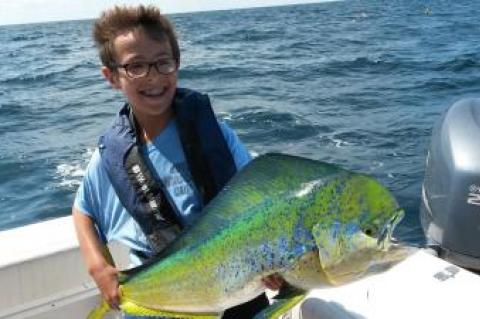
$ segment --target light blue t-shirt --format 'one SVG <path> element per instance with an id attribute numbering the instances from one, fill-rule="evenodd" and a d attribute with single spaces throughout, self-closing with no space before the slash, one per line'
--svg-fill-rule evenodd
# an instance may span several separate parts
<path id="1" fill-rule="evenodd" d="M 136 251 L 142 252 L 148 256 L 152 255 L 147 240 L 140 227 L 123 206 L 119 200 L 116 193 L 102 164 L 99 151 L 96 149 L 88 165 L 83 181 L 78 189 L 74 204 L 77 209 L 94 220 L 102 240 L 108 242 L 117 241 Z M 170 197 L 173 201 L 184 218 L 189 215 L 199 213 L 202 207 L 201 199 L 192 180 L 180 141 L 175 120 L 171 120 L 163 131 L 151 142 L 141 147 L 141 151 L 144 157 L 148 157 L 157 174 L 164 184 Z M 251 160 L 249 153 L 231 128 L 226 123 L 219 123 L 224 137 L 233 156 L 238 171 Z M 130 257 L 132 265 L 137 265 L 142 262 L 132 253 Z"/>

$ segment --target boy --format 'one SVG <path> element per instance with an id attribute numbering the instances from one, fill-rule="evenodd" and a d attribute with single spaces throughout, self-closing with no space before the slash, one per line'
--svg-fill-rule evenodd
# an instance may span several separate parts
<path id="1" fill-rule="evenodd" d="M 116 7 L 103 13 L 94 26 L 93 34 L 103 66 L 101 72 L 110 84 L 127 98 L 127 103 L 120 111 L 111 127 L 100 137 L 98 148 L 92 157 L 74 203 L 72 213 L 82 253 L 89 271 L 104 298 L 112 308 L 118 309 L 119 297 L 117 270 L 108 260 L 104 242 L 116 240 L 131 248 L 130 258 L 133 265 L 138 265 L 167 246 L 183 228 L 194 223 L 204 205 L 211 200 L 235 172 L 250 161 L 250 156 L 231 129 L 225 124 L 217 122 L 211 110 L 208 97 L 190 90 L 177 88 L 177 74 L 180 62 L 179 46 L 172 27 L 167 19 L 154 7 Z M 250 318 L 268 304 L 266 297 L 262 295 L 249 303 L 227 310 L 223 318 Z M 275 275 L 264 279 L 267 288 L 279 288 L 281 281 Z"/>

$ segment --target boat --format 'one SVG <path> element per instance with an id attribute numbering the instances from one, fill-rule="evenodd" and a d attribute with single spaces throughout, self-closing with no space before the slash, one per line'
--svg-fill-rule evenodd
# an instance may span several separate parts
<path id="1" fill-rule="evenodd" d="M 480 246 L 476 239 L 480 238 L 480 149 L 478 142 L 480 135 L 480 99 L 465 99 L 456 103 L 447 110 L 433 131 L 430 149 L 427 156 L 425 180 L 423 184 L 420 214 L 428 245 L 388 271 L 339 287 L 312 290 L 304 301 L 285 314 L 281 319 L 318 319 L 428 318 L 443 319 L 480 317 L 477 305 L 477 294 L 480 289 Z M 86 271 L 75 234 L 72 218 L 67 216 L 0 232 L 0 319 L 18 319 L 22 318 L 53 319 L 62 318 L 83 319 L 100 300 L 99 292 Z M 128 267 L 128 252 L 119 245 L 112 245 L 110 249 L 118 267 L 122 269 Z M 121 318 L 118 314 L 112 313 L 109 318 Z"/>
<path id="2" fill-rule="evenodd" d="M 99 292 L 86 270 L 80 251 L 71 215 L 0 232 L 0 281 L 2 289 L 0 291 L 0 319 L 18 319 L 22 318 L 49 319 L 80 318 L 85 319 L 87 315 L 100 301 Z M 117 264 L 120 268 L 128 266 L 128 252 L 119 245 L 112 245 L 110 248 Z"/>

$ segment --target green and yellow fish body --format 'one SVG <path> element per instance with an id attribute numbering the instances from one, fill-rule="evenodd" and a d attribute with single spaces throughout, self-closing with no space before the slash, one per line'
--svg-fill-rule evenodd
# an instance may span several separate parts
<path id="1" fill-rule="evenodd" d="M 121 281 L 122 298 L 120 308 L 130 314 L 184 318 L 218 318 L 224 310 L 252 299 L 264 291 L 261 279 L 275 273 L 282 275 L 291 289 L 278 298 L 279 302 L 270 309 L 259 315 L 258 318 L 271 318 L 291 307 L 300 300 L 305 292 L 313 288 L 342 284 L 385 269 L 406 257 L 408 249 L 390 243 L 391 232 L 403 215 L 389 191 L 371 177 L 347 171 L 333 165 L 298 157 L 279 154 L 268 154 L 254 159 L 246 168 L 236 175 L 210 204 L 206 206 L 203 217 L 155 260 L 126 273 Z M 93 311 L 90 318 L 101 318 L 106 308 Z"/>

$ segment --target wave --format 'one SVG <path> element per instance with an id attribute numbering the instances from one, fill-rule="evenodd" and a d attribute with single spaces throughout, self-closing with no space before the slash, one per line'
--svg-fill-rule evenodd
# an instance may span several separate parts
<path id="1" fill-rule="evenodd" d="M 78 70 L 85 68 L 91 68 L 96 67 L 94 63 L 88 61 L 86 62 L 78 63 L 68 67 L 59 70 L 51 71 L 44 73 L 38 73 L 34 71 L 32 73 L 34 74 L 28 74 L 16 75 L 9 78 L 4 79 L 0 79 L 0 84 L 15 85 L 27 85 L 35 83 L 48 83 L 54 80 L 58 80 L 65 76 L 70 80 L 72 79 L 71 75 Z"/>
<path id="2" fill-rule="evenodd" d="M 210 79 L 229 78 L 239 78 L 251 76 L 249 73 L 249 71 L 241 67 L 231 66 L 209 66 L 205 65 L 197 67 L 191 66 L 187 66 L 180 69 L 179 73 L 179 77 L 183 80 L 199 79 L 206 78 Z"/>
<path id="3" fill-rule="evenodd" d="M 78 160 L 67 163 L 63 163 L 56 166 L 56 174 L 55 178 L 58 182 L 58 186 L 62 188 L 72 189 L 76 189 L 80 184 L 82 180 L 85 173 L 88 162 L 93 154 L 94 150 L 93 148 L 88 148 L 82 155 L 82 157 Z"/>
<path id="4" fill-rule="evenodd" d="M 455 80 L 449 77 L 439 77 L 441 78 L 432 77 L 421 82 L 414 86 L 414 88 L 419 90 L 423 90 L 427 92 L 443 92 L 448 90 L 453 91 L 460 89 L 461 87 Z"/>
<path id="5" fill-rule="evenodd" d="M 44 37 L 46 35 L 42 32 L 36 32 L 28 34 L 15 35 L 9 39 L 11 40 L 9 41 L 16 42 L 27 42 L 39 39 Z"/>
<path id="6" fill-rule="evenodd" d="M 469 70 L 473 70 L 477 69 L 480 65 L 480 53 L 466 53 L 468 54 L 463 54 L 455 57 L 438 65 L 433 70 L 438 71 L 463 72 Z"/>
<path id="7" fill-rule="evenodd" d="M 313 124 L 303 117 L 285 112 L 275 112 L 258 108 L 251 108 L 237 113 L 232 114 L 225 119 L 229 124 L 241 133 L 242 140 L 247 143 L 264 143 L 298 141 L 314 136 L 322 132 L 331 132 L 330 128 L 323 126 Z"/>
<path id="8" fill-rule="evenodd" d="M 385 60 L 380 57 L 375 58 L 371 57 L 359 57 L 349 60 L 335 60 L 325 63 L 323 70 L 345 70 L 346 72 L 359 71 L 371 73 L 377 73 L 392 72 L 402 67 L 402 63 L 399 61 L 389 61 Z"/>

